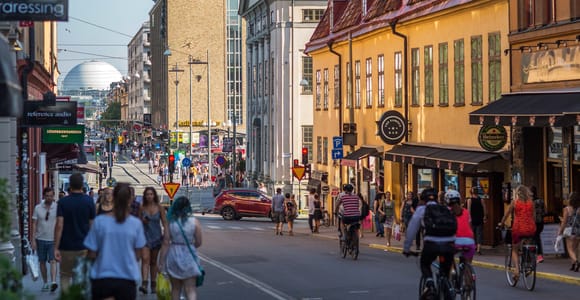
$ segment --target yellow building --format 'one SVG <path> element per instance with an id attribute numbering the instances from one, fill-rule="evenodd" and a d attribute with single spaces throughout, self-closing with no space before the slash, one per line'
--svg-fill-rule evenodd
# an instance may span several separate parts
<path id="1" fill-rule="evenodd" d="M 502 93 L 509 91 L 509 60 L 503 54 L 503 49 L 508 48 L 508 1 L 462 1 L 401 0 L 397 1 L 330 1 L 324 17 L 306 47 L 306 52 L 313 57 L 314 89 L 314 169 L 320 172 L 328 172 L 328 185 L 338 187 L 347 182 L 353 183 L 362 194 L 372 201 L 378 191 L 390 191 L 398 206 L 406 191 L 419 192 L 427 186 L 434 186 L 439 190 L 458 189 L 465 198 L 471 186 L 477 186 L 480 195 L 488 205 L 488 217 L 496 222 L 503 216 L 502 187 L 509 162 L 505 153 L 509 147 L 506 143 L 509 133 L 493 126 L 479 132 L 481 127 L 469 125 L 469 113 L 486 104 L 499 98 Z M 343 160 L 332 159 L 340 150 L 333 150 L 333 137 L 343 137 Z M 488 222 L 485 244 L 494 244 L 492 222 Z"/>

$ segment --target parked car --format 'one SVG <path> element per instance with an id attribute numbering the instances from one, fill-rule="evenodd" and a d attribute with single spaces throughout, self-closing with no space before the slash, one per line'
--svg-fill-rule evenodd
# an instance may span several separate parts
<path id="1" fill-rule="evenodd" d="M 220 214 L 226 220 L 238 220 L 244 217 L 267 217 L 272 219 L 271 208 L 272 200 L 265 194 L 257 190 L 240 188 L 222 190 L 215 199 L 215 203 L 213 213 Z"/>
<path id="2" fill-rule="evenodd" d="M 85 143 L 84 148 L 85 153 L 90 154 L 94 154 L 95 150 L 95 148 L 93 144 L 86 144 Z"/>

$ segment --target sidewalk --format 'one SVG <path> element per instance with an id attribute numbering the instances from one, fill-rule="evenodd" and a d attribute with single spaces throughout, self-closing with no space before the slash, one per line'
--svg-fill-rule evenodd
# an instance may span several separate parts
<path id="1" fill-rule="evenodd" d="M 571 284 L 580 285 L 580 273 L 569 271 L 570 261 L 568 258 L 564 258 L 553 255 L 544 255 L 544 262 L 537 265 L 537 277 L 558 281 Z M 505 248 L 503 245 L 493 248 L 483 246 L 481 255 L 476 254 L 473 260 L 473 266 L 504 271 Z M 400 241 L 391 240 L 391 246 L 387 247 L 385 238 L 375 236 L 376 233 L 364 230 L 363 236 L 360 242 L 361 246 L 366 246 L 371 248 L 380 249 L 391 252 L 402 253 L 403 243 L 404 238 Z M 337 231 L 336 226 L 325 227 L 323 226 L 318 229 L 320 233 L 314 234 L 310 233 L 309 227 L 295 227 L 296 234 L 311 235 L 318 238 L 322 238 L 338 240 Z M 414 242 L 412 248 L 413 251 L 415 249 Z"/>

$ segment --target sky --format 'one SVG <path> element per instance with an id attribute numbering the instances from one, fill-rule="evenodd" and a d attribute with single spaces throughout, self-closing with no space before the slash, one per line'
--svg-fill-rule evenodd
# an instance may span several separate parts
<path id="1" fill-rule="evenodd" d="M 58 65 L 60 73 L 59 84 L 73 67 L 86 61 L 94 59 L 105 61 L 115 66 L 124 77 L 127 72 L 127 45 L 143 23 L 149 20 L 148 14 L 154 3 L 153 0 L 69 0 L 69 22 L 57 22 L 58 58 Z M 108 58 L 102 56 L 119 57 L 117 58 Z M 100 28 L 98 26 L 107 28 L 113 31 Z M 123 34 L 111 32 L 116 31 Z M 74 51 L 85 53 L 74 53 Z"/>

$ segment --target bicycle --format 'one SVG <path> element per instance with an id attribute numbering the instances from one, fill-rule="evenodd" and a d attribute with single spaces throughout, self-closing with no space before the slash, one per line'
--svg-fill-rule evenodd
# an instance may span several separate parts
<path id="1" fill-rule="evenodd" d="M 524 283 L 525 288 L 530 291 L 534 291 L 536 280 L 536 254 L 537 248 L 533 237 L 522 237 L 521 245 L 518 252 L 519 262 L 519 275 Z M 507 282 L 510 286 L 515 287 L 517 284 L 517 280 L 513 276 L 514 267 L 512 263 L 512 244 L 506 242 L 507 246 L 507 250 L 505 258 L 505 263 L 504 265 Z M 504 228 L 502 231 L 502 237 L 506 237 L 511 228 Z"/>
<path id="2" fill-rule="evenodd" d="M 323 211 L 323 215 L 322 222 L 321 222 L 323 226 L 328 227 L 331 225 L 330 219 L 330 215 L 327 210 L 324 209 Z"/>
<path id="3" fill-rule="evenodd" d="M 359 222 L 351 224 L 345 224 L 345 237 L 339 236 L 339 242 L 340 252 L 343 258 L 346 258 L 347 254 L 350 254 L 354 260 L 357 260 L 359 252 L 359 239 L 358 235 L 356 231 L 360 226 Z M 342 235 L 342 231 L 338 234 Z"/>
<path id="4" fill-rule="evenodd" d="M 459 255 L 459 259 L 458 263 L 454 260 L 452 265 L 451 272 L 451 283 L 455 290 L 455 294 L 460 296 L 462 300 L 476 300 L 476 274 L 474 269 L 472 265 L 468 263 L 463 255 L 464 251 L 468 251 L 468 248 L 459 248 L 458 251 Z M 436 264 L 436 268 L 439 268 L 438 263 L 433 262 Z"/>
<path id="5" fill-rule="evenodd" d="M 439 266 L 443 259 L 443 256 L 438 256 L 438 261 L 431 264 L 434 270 L 432 279 L 434 284 L 432 288 L 432 293 L 435 297 L 434 299 L 448 300 L 455 299 L 456 295 L 456 291 L 449 278 L 449 277 L 443 275 Z M 424 295 L 427 287 L 426 285 L 429 278 L 421 276 L 419 287 L 419 300 L 425 299 Z M 409 252 L 408 254 L 416 257 L 420 256 L 421 252 Z"/>

